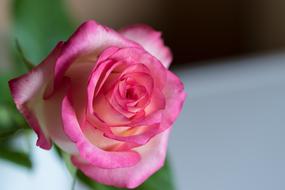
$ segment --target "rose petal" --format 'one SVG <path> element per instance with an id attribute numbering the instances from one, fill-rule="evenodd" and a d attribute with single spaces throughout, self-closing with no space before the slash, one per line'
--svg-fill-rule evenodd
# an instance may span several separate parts
<path id="1" fill-rule="evenodd" d="M 97 129 L 93 126 L 87 122 L 82 129 L 82 130 L 84 134 L 93 145 L 98 147 L 101 149 L 108 151 L 128 151 L 133 148 L 138 146 L 135 144 L 127 143 L 118 141 L 108 138 L 106 138 L 101 130 Z"/>
<path id="2" fill-rule="evenodd" d="M 119 48 L 112 47 L 107 49 L 100 55 L 95 67 L 93 68 L 89 77 L 87 86 L 88 106 L 88 112 L 93 113 L 94 111 L 93 106 L 94 96 L 96 96 L 97 95 L 99 91 L 95 91 L 96 87 L 100 89 L 101 88 L 100 86 L 101 84 L 99 83 L 100 79 L 104 81 L 107 76 L 109 76 L 113 69 L 119 64 L 122 64 L 117 62 L 109 60 L 110 61 L 105 61 L 106 57 L 111 56 L 111 55 L 119 50 Z"/>
<path id="3" fill-rule="evenodd" d="M 143 145 L 145 144 L 152 138 L 159 133 L 165 130 L 166 130 L 166 128 L 162 128 L 159 123 L 158 124 L 145 126 L 144 125 L 143 130 L 140 130 L 141 127 L 130 128 L 130 129 L 125 131 L 125 133 L 134 134 L 135 134 L 136 135 L 123 136 L 119 134 L 117 134 L 117 135 L 112 132 L 108 131 L 105 132 L 104 135 L 105 136 L 112 139 L 124 142 L 131 143 L 139 145 Z M 138 133 L 135 131 L 139 131 L 139 135 L 134 133 Z M 165 124 L 164 126 L 166 126 Z"/>
<path id="4" fill-rule="evenodd" d="M 51 84 L 51 87 L 48 93 L 48 95 L 52 94 L 54 86 L 56 89 L 61 82 L 63 78 L 64 74 L 68 68 L 74 61 L 82 56 L 88 55 L 95 63 L 97 59 L 99 54 L 105 49 L 110 46 L 123 47 L 138 47 L 138 45 L 130 40 L 125 39 L 119 34 L 115 31 L 105 26 L 99 24 L 92 20 L 89 20 L 82 24 L 64 45 L 62 52 L 56 62 L 54 73 L 55 73 L 55 79 L 54 84 Z"/>
<path id="5" fill-rule="evenodd" d="M 127 117 L 116 110 L 110 103 L 105 95 L 101 95 L 101 94 L 97 96 L 94 101 L 94 110 L 93 115 L 100 118 L 100 120 L 104 121 L 107 125 L 125 125 L 129 123 L 130 121 Z"/>
<path id="6" fill-rule="evenodd" d="M 105 151 L 92 144 L 86 137 L 83 133 L 80 127 L 73 109 L 69 98 L 67 96 L 63 99 L 62 106 L 62 118 L 65 132 L 69 137 L 77 146 L 81 157 L 83 158 L 93 165 L 102 168 L 109 169 L 114 168 L 129 167 L 134 165 L 138 163 L 140 159 L 140 155 L 134 151 L 125 151 L 117 152 Z"/>
<path id="7" fill-rule="evenodd" d="M 88 122 L 85 123 L 85 124 L 81 129 L 84 134 L 92 144 L 104 150 L 109 149 L 109 147 L 113 147 L 121 143 L 121 142 L 104 137 L 103 133 L 101 130 L 97 129 Z"/>
<path id="8" fill-rule="evenodd" d="M 146 115 L 149 115 L 159 110 L 164 109 L 165 109 L 166 101 L 167 101 L 164 94 L 158 89 L 154 89 L 153 91 L 154 91 L 150 99 L 150 103 L 148 105 L 145 109 Z"/>
<path id="9" fill-rule="evenodd" d="M 166 154 L 167 144 L 170 128 L 162 133 L 150 140 L 146 145 L 134 149 L 139 152 L 141 156 L 141 160 L 135 166 L 131 167 L 122 168 L 114 169 L 105 169 L 97 167 L 87 162 L 81 158 L 77 156 L 73 156 L 72 159 L 73 164 L 81 170 L 86 175 L 98 182 L 108 185 L 125 188 L 134 188 L 138 186 L 143 183 L 146 179 L 158 170 L 163 166 Z"/>
<path id="10" fill-rule="evenodd" d="M 127 38 L 136 42 L 140 44 L 145 49 L 150 53 L 160 60 L 165 67 L 168 68 L 172 60 L 172 55 L 169 48 L 165 46 L 163 41 L 161 37 L 161 33 L 146 25 L 134 25 L 121 30 L 120 31 L 121 34 Z"/>
<path id="11" fill-rule="evenodd" d="M 52 77 L 51 73 L 53 69 L 55 61 L 62 50 L 63 42 L 59 42 L 57 45 L 47 58 L 40 64 L 34 68 L 28 73 L 17 78 L 9 81 L 10 90 L 15 103 L 19 111 L 22 113 L 29 124 L 31 126 L 38 136 L 37 145 L 44 149 L 51 149 L 51 144 L 49 140 L 49 135 L 46 128 L 44 128 L 48 125 L 43 122 L 38 116 L 42 115 L 37 111 L 43 109 L 43 92 L 45 87 Z"/>
<path id="12" fill-rule="evenodd" d="M 172 126 L 169 124 L 163 124 L 165 123 L 160 124 L 167 115 L 164 111 L 166 105 L 166 101 L 164 95 L 159 90 L 155 89 L 150 103 L 147 107 L 145 111 L 147 112 L 146 115 L 141 122 L 131 122 L 126 126 L 134 126 L 132 127 L 141 126 L 147 124 L 148 126 L 142 132 L 141 130 L 139 134 L 134 135 L 126 136 L 115 135 L 108 127 L 104 127 L 104 135 L 112 139 L 121 141 L 126 142 L 142 145 L 148 142 L 152 137 Z M 150 121 L 155 122 L 151 124 Z M 164 114 L 162 118 L 162 115 L 159 114 Z M 179 114 L 177 113 L 172 113 L 175 114 Z M 169 105 L 169 109 L 171 105 Z M 134 130 L 138 130 L 140 129 L 136 129 Z"/>
<path id="13" fill-rule="evenodd" d="M 166 86 L 163 90 L 163 93 L 165 97 L 166 101 L 165 109 L 162 117 L 163 117 L 161 125 L 169 125 L 171 126 L 177 118 L 180 113 L 182 109 L 182 107 L 186 97 L 186 94 L 184 90 L 184 85 L 176 75 L 169 71 L 167 71 L 167 79 Z"/>
<path id="14" fill-rule="evenodd" d="M 115 62 L 123 61 L 128 64 L 129 69 L 128 67 L 126 70 L 126 74 L 137 68 L 141 71 L 144 72 L 148 72 L 154 80 L 156 88 L 160 88 L 161 89 L 164 85 L 166 81 L 166 73 L 167 69 L 163 66 L 159 60 L 141 48 L 133 47 L 129 47 L 125 48 L 120 48 L 107 59 L 113 60 Z"/>

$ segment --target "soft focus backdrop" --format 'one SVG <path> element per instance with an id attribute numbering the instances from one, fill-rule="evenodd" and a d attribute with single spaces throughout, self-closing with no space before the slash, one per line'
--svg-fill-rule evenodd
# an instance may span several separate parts
<path id="1" fill-rule="evenodd" d="M 136 23 L 146 23 L 163 32 L 164 39 L 173 51 L 175 59 L 171 69 L 181 77 L 185 85 L 188 96 L 183 112 L 174 127 L 170 142 L 170 155 L 177 190 L 250 190 L 254 189 L 263 190 L 273 189 L 278 190 L 285 189 L 284 177 L 285 173 L 285 137 L 285 26 L 285 0 L 178 0 L 174 1 L 156 0 L 69 0 L 63 1 L 53 0 L 37 3 L 39 0 L 0 0 L 0 75 L 1 79 L 25 72 L 22 67 L 15 59 L 14 44 L 15 37 L 19 40 L 28 58 L 35 62 L 39 62 L 55 43 L 58 39 L 66 39 L 66 33 L 70 32 L 80 23 L 88 19 L 95 19 L 104 24 L 117 28 Z M 0 190 L 21 189 L 52 189 L 56 190 L 69 189 L 71 178 L 65 168 L 55 155 L 35 147 L 33 142 L 32 146 L 34 166 L 32 171 L 18 167 L 8 162 L 0 160 Z M 2 97 L 6 86 L 1 82 L 0 91 Z M 21 146 L 25 145 L 25 140 L 21 139 L 17 145 Z M 70 23 L 63 22 L 68 19 Z M 77 189 L 84 188 L 79 185 Z"/>
<path id="2" fill-rule="evenodd" d="M 240 55 L 280 50 L 284 49 L 285 45 L 285 27 L 284 23 L 285 13 L 285 2 L 282 0 L 217 0 L 213 1 L 209 0 L 171 0 L 167 1 L 163 0 L 141 0 L 137 1 L 125 0 L 65 0 L 64 5 L 66 10 L 72 18 L 76 20 L 76 24 L 88 19 L 95 19 L 100 22 L 115 28 L 119 28 L 134 23 L 147 23 L 162 31 L 167 43 L 172 49 L 175 55 L 175 64 L 189 65 L 200 65 L 195 61 L 224 57 L 238 56 Z M 11 12 L 12 0 L 1 0 L 0 5 L 0 31 L 3 41 L 3 33 L 8 32 L 14 17 Z M 36 11 L 36 6 L 26 10 L 27 12 Z M 22 0 L 23 4 L 31 0 Z M 45 7 L 50 10 L 53 7 Z"/>

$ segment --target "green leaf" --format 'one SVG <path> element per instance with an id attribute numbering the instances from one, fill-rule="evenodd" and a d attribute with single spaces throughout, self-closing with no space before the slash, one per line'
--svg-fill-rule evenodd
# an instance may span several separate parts
<path id="1" fill-rule="evenodd" d="M 32 0 L 13 0 L 11 6 L 12 4 L 13 23 L 12 30 L 13 34 L 13 38 L 17 38 L 24 47 L 26 58 L 27 56 L 32 63 L 38 63 L 45 58 L 58 41 L 66 40 L 71 33 L 74 29 L 74 27 L 70 20 L 63 0 L 50 0 L 46 1 Z"/>
<path id="2" fill-rule="evenodd" d="M 9 138 L 19 131 L 26 129 L 30 129 L 23 118 L 16 109 L 14 105 L 9 103 L 0 103 L 0 141 L 3 139 Z"/>
<path id="3" fill-rule="evenodd" d="M 30 169 L 32 168 L 32 162 L 28 154 L 24 152 L 19 151 L 8 148 L 0 147 L 0 159 L 2 159 L 19 165 Z"/>
<path id="4" fill-rule="evenodd" d="M 174 190 L 175 188 L 173 181 L 173 177 L 171 171 L 170 164 L 168 160 L 166 160 L 164 167 L 159 171 L 152 176 L 151 176 L 149 180 L 148 180 L 143 184 L 139 187 L 135 189 L 137 190 Z"/>
<path id="5" fill-rule="evenodd" d="M 5 75 L 1 75 L 0 80 L 1 93 L 0 98 L 0 140 L 4 137 L 8 137 L 18 131 L 24 128 L 28 128 L 27 124 L 25 120 L 21 114 L 20 114 L 15 105 L 10 94 L 10 91 L 8 85 L 8 81 L 12 78 L 10 74 L 3 74 Z"/>
<path id="6" fill-rule="evenodd" d="M 1 95 L 0 96 L 0 103 L 5 103 L 12 102 L 12 101 L 9 88 L 8 83 L 8 82 L 12 77 L 12 75 L 10 74 L 3 74 L 5 75 L 1 75 L 0 78 Z"/>
<path id="7" fill-rule="evenodd" d="M 25 135 L 24 138 L 28 135 L 27 131 L 28 132 L 32 130 L 26 125 L 26 123 L 23 118 L 16 109 L 14 104 L 9 102 L 0 102 L 0 159 L 2 159 L 19 165 L 28 168 L 32 168 L 32 163 L 30 159 L 29 154 L 22 150 L 21 149 L 14 141 L 20 134 Z M 26 133 L 21 133 L 24 132 Z"/>
<path id="8" fill-rule="evenodd" d="M 174 185 L 172 176 L 169 162 L 166 160 L 164 167 L 161 169 L 140 186 L 135 189 L 136 190 L 175 190 L 175 186 Z M 121 188 L 117 188 L 100 184 L 89 178 L 82 173 L 83 172 L 78 171 L 77 176 L 80 181 L 91 189 L 94 190 L 125 190 Z"/>
<path id="9" fill-rule="evenodd" d="M 4 139 L 10 138 L 11 137 L 19 131 L 20 131 L 20 128 L 16 127 L 10 127 L 12 128 L 2 129 L 0 131 L 0 141 Z"/>
<path id="10" fill-rule="evenodd" d="M 80 171 L 77 172 L 77 177 L 79 180 L 80 181 L 88 187 L 93 190 L 124 190 L 121 188 L 117 188 L 97 183 L 93 180 L 86 176 Z"/>

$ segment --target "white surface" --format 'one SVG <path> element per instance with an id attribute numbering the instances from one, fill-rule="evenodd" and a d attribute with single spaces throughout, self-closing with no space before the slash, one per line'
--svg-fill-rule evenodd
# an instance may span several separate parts
<path id="1" fill-rule="evenodd" d="M 224 61 L 234 63 L 230 64 L 190 70 L 177 71 L 184 82 L 188 96 L 183 112 L 174 127 L 170 142 L 170 149 L 178 190 L 285 190 L 285 184 L 285 137 L 285 55 L 276 55 L 263 57 L 230 61 Z M 54 154 L 39 149 L 34 146 L 35 164 L 34 171 L 29 171 L 0 161 L 0 190 L 15 190 L 19 189 L 26 190 L 66 190 L 70 189 L 71 178 L 65 167 L 58 160 Z M 234 64 L 240 62 L 242 64 Z"/>
<path id="2" fill-rule="evenodd" d="M 65 166 L 56 156 L 53 152 L 43 150 L 34 146 L 33 147 L 33 161 L 34 167 L 31 171 L 26 169 L 4 161 L 0 160 L 0 190 L 66 190 L 70 189 L 71 183 L 71 176 L 67 170 Z"/>
<path id="3" fill-rule="evenodd" d="M 185 83 L 188 96 L 183 112 L 174 127 L 170 143 L 170 151 L 176 176 L 178 190 L 285 190 L 285 184 L 285 70 L 285 55 L 275 55 L 256 58 L 224 61 L 229 64 L 177 72 Z"/>

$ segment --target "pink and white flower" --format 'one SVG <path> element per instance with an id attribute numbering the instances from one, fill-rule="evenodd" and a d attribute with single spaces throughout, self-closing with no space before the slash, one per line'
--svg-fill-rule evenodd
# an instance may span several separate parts
<path id="1" fill-rule="evenodd" d="M 181 111 L 185 96 L 183 85 L 179 78 L 168 70 L 172 57 L 170 50 L 165 46 L 161 38 L 161 34 L 148 26 L 142 25 L 136 25 L 117 32 L 94 21 L 87 21 L 81 25 L 73 35 L 65 42 L 60 42 L 43 62 L 26 74 L 14 79 L 9 82 L 12 95 L 17 107 L 26 119 L 38 136 L 37 145 L 44 149 L 50 149 L 53 142 L 65 151 L 70 154 L 73 164 L 89 177 L 101 183 L 118 187 L 134 188 L 141 184 L 151 175 L 163 166 L 166 154 L 168 138 L 172 125 Z"/>

